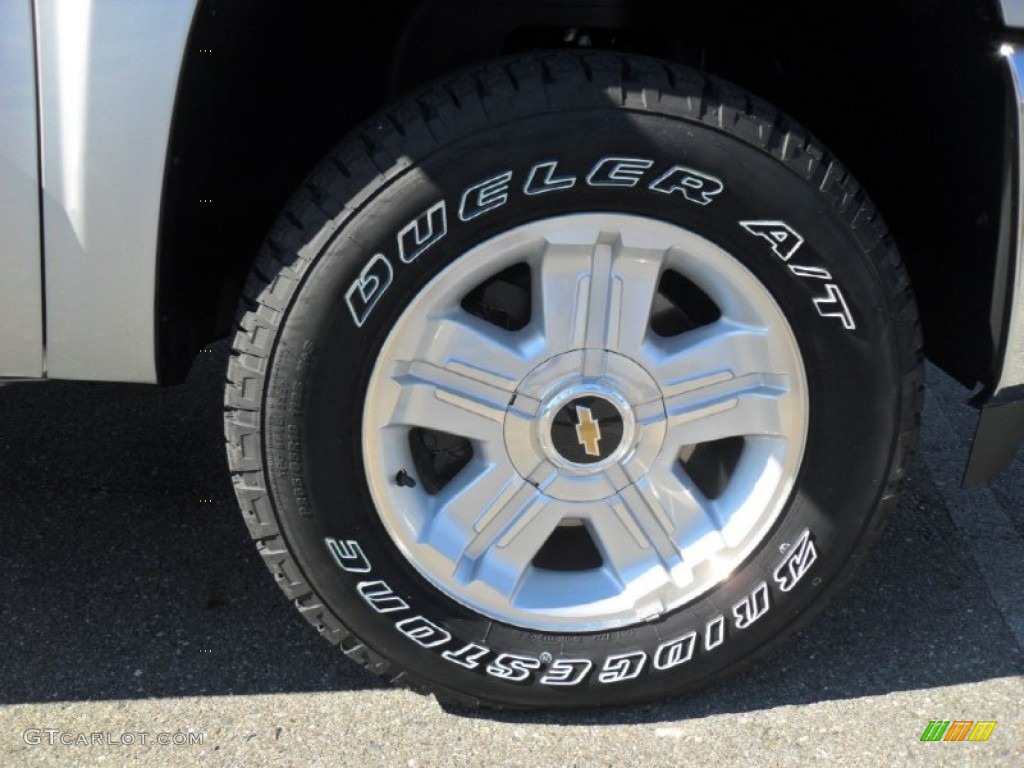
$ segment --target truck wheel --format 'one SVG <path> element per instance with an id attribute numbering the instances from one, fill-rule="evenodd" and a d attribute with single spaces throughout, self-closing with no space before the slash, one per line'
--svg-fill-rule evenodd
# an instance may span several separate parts
<path id="1" fill-rule="evenodd" d="M 259 551 L 285 593 L 320 633 L 369 670 L 447 700 L 488 706 L 539 707 L 621 704 L 679 693 L 736 670 L 798 629 L 848 575 L 880 530 L 912 451 L 921 399 L 921 341 L 909 283 L 881 218 L 852 178 L 817 141 L 772 107 L 727 83 L 653 59 L 599 53 L 549 53 L 504 59 L 433 84 L 391 106 L 345 139 L 300 187 L 269 235 L 248 282 L 228 376 L 225 432 L 237 496 Z"/>

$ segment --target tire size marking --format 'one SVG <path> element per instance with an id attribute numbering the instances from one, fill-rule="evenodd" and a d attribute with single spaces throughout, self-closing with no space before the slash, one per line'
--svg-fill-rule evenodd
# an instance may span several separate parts
<path id="1" fill-rule="evenodd" d="M 823 287 L 826 295 L 812 299 L 813 304 L 819 315 L 824 318 L 834 318 L 840 321 L 846 330 L 855 330 L 857 326 L 842 290 L 833 280 L 831 273 L 826 268 L 790 263 L 790 260 L 805 242 L 805 238 L 784 221 L 761 220 L 739 221 L 740 226 L 750 234 L 767 242 L 776 256 L 786 264 L 793 275 L 804 279 L 828 281 Z"/>
<path id="2" fill-rule="evenodd" d="M 451 218 L 446 200 L 441 198 L 399 230 L 395 239 L 396 260 L 379 251 L 369 259 L 345 292 L 345 302 L 356 328 L 361 328 L 392 285 L 398 266 L 412 263 L 447 236 Z M 609 156 L 598 159 L 581 181 L 593 188 L 617 187 L 629 189 L 643 184 L 648 191 L 666 195 L 676 195 L 693 204 L 707 206 L 724 191 L 725 185 L 719 178 L 677 164 L 665 170 L 653 171 L 656 162 L 645 157 Z M 458 196 L 457 221 L 468 222 L 502 208 L 517 190 L 514 170 L 504 170 L 472 184 Z M 561 168 L 557 159 L 535 163 L 525 175 L 520 191 L 527 196 L 537 196 L 571 189 L 581 182 L 580 177 Z"/>
<path id="3" fill-rule="evenodd" d="M 702 629 L 690 631 L 659 644 L 652 653 L 640 649 L 607 655 L 601 663 L 582 658 L 553 658 L 547 653 L 537 655 L 501 652 L 481 644 L 459 640 L 439 624 L 417 613 L 405 598 L 399 595 L 383 580 L 366 578 L 355 583 L 355 591 L 375 613 L 383 615 L 408 611 L 411 615 L 394 620 L 393 627 L 418 646 L 438 653 L 443 660 L 468 670 L 478 670 L 487 675 L 511 683 L 529 683 L 535 680 L 541 685 L 568 687 L 583 684 L 596 669 L 596 683 L 609 684 L 636 679 L 646 670 L 657 672 L 673 670 L 723 645 L 733 632 L 745 630 L 766 615 L 773 606 L 771 584 L 766 581 L 759 582 L 746 596 L 732 607 L 733 622 L 720 613 L 706 621 Z M 797 539 L 780 547 L 783 557 L 772 571 L 772 580 L 782 593 L 790 593 L 819 558 L 810 529 L 805 529 Z M 362 546 L 354 539 L 336 539 L 328 537 L 324 541 L 333 559 L 344 572 L 361 576 L 372 572 L 373 568 Z"/>

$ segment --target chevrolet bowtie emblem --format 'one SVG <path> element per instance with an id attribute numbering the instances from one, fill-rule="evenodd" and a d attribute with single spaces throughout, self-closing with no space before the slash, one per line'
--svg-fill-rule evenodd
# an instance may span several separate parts
<path id="1" fill-rule="evenodd" d="M 575 426 L 578 441 L 583 447 L 586 454 L 590 456 L 600 456 L 599 443 L 602 437 L 599 422 L 593 418 L 590 408 L 577 405 L 575 408 L 578 420 L 576 427 Z"/>

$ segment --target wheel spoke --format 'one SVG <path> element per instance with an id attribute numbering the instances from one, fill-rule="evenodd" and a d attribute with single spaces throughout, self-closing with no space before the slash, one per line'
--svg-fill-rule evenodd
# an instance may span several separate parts
<path id="1" fill-rule="evenodd" d="M 525 335 L 510 332 L 463 311 L 458 311 L 428 319 L 422 335 L 423 340 L 414 358 L 447 370 L 459 372 L 469 377 L 508 391 L 514 390 L 516 384 L 541 358 L 542 349 L 537 341 Z"/>
<path id="2" fill-rule="evenodd" d="M 774 372 L 768 334 L 765 329 L 740 325 L 727 320 L 719 321 L 677 337 L 650 341 L 645 345 L 644 358 L 663 388 L 668 431 L 666 441 L 672 448 L 739 436 L 781 436 L 784 432 L 780 406 L 789 391 L 789 375 Z M 663 417 L 654 413 L 644 421 L 649 423 Z"/>
<path id="3" fill-rule="evenodd" d="M 665 253 L 663 249 L 644 249 L 621 241 L 613 246 L 612 279 L 608 287 L 607 318 L 604 332 L 605 348 L 631 355 L 642 346 L 649 333 L 651 313 L 661 274 Z"/>
<path id="4" fill-rule="evenodd" d="M 786 377 L 768 374 L 751 374 L 740 378 L 721 381 L 667 398 L 665 402 L 667 423 L 666 445 L 677 448 L 739 436 L 759 436 L 784 437 L 785 433 L 780 405 L 789 392 Z"/>
<path id="5" fill-rule="evenodd" d="M 586 336 L 593 246 L 579 245 L 574 246 L 549 244 L 538 267 L 534 269 L 534 294 L 539 305 L 539 315 L 543 335 L 550 355 L 584 347 Z"/>
<path id="6" fill-rule="evenodd" d="M 670 573 L 681 565 L 679 550 L 672 538 L 674 524 L 662 508 L 654 505 L 634 486 L 628 486 L 605 508 L 592 515 L 592 526 L 605 561 L 605 567 L 612 571 L 624 587 L 636 581 L 667 580 Z"/>
<path id="7" fill-rule="evenodd" d="M 393 378 L 402 388 L 389 424 L 421 427 L 446 432 L 497 446 L 504 442 L 502 425 L 506 409 L 513 395 L 503 389 L 452 370 L 446 370 L 428 363 L 396 363 Z"/>
<path id="8" fill-rule="evenodd" d="M 742 325 L 723 319 L 692 331 L 665 339 L 651 339 L 642 347 L 641 356 L 645 366 L 660 383 L 668 396 L 706 385 L 713 379 L 718 381 L 753 373 L 775 373 L 770 354 L 768 330 L 761 328 Z"/>
<path id="9" fill-rule="evenodd" d="M 523 487 L 525 483 L 510 463 L 504 460 L 490 461 L 475 459 L 445 487 L 435 500 L 436 508 L 430 520 L 421 533 L 419 540 L 431 546 L 453 562 L 462 557 L 468 545 Z"/>
<path id="10" fill-rule="evenodd" d="M 651 508 L 660 510 L 661 515 L 668 523 L 672 540 L 682 553 L 684 561 L 697 561 L 722 548 L 724 542 L 721 533 L 722 524 L 718 517 L 714 504 L 705 497 L 689 478 L 678 461 L 673 459 L 657 464 L 649 474 L 636 484 L 636 488 Z"/>
<path id="11" fill-rule="evenodd" d="M 580 348 L 629 352 L 638 349 L 648 333 L 650 315 L 665 250 L 635 248 L 623 245 L 622 241 L 601 235 L 598 242 L 590 245 L 551 243 L 546 250 L 538 271 L 538 292 L 543 333 L 550 354 Z M 589 365 L 599 365 L 599 358 L 594 358 Z M 583 372 L 588 375 L 599 374 L 600 370 Z"/>
<path id="12" fill-rule="evenodd" d="M 460 583 L 467 584 L 473 581 L 482 581 L 512 602 L 528 573 L 533 559 L 562 519 L 554 504 L 533 486 L 524 484 L 509 496 L 503 496 L 484 513 L 475 523 L 472 536 L 457 562 L 454 577 Z"/>

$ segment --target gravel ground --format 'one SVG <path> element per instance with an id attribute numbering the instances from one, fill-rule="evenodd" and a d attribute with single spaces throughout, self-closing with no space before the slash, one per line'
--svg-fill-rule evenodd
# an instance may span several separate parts
<path id="1" fill-rule="evenodd" d="M 846 591 L 804 633 L 754 669 L 688 698 L 628 709 L 515 715 L 445 710 L 431 699 L 381 685 L 320 640 L 281 595 L 255 554 L 236 510 L 223 454 L 219 419 L 224 349 L 203 355 L 186 386 L 165 389 L 128 385 L 50 383 L 0 388 L 0 533 L 4 570 L 0 601 L 0 766 L 102 765 L 287 765 L 504 766 L 855 765 L 1024 765 L 1024 455 L 998 481 L 982 489 L 960 490 L 957 484 L 974 424 L 964 391 L 931 369 L 921 453 L 884 537 Z M 919 736 L 932 719 L 995 720 L 999 723 L 986 743 L 920 743 Z M 56 729 L 68 742 L 95 732 L 117 742 L 135 737 L 135 744 L 61 745 L 59 733 L 39 733 L 41 744 L 26 744 L 25 729 Z M 202 745 L 158 745 L 159 738 L 184 739 L 199 733 Z"/>

